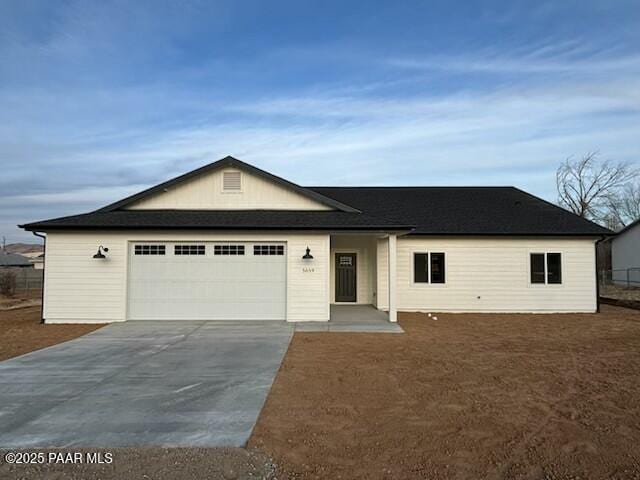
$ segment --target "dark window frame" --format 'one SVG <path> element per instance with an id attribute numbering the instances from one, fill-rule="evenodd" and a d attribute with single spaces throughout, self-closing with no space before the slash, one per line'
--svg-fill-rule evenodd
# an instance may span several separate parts
<path id="1" fill-rule="evenodd" d="M 245 256 L 245 245 L 231 244 L 214 244 L 214 256 Z"/>
<path id="2" fill-rule="evenodd" d="M 446 261 L 447 255 L 445 251 L 412 251 L 413 280 L 413 284 L 436 285 L 445 285 L 447 282 L 447 272 Z M 433 268 L 434 256 L 438 256 L 435 258 L 441 258 L 442 266 L 441 278 L 434 279 L 434 273 Z M 423 272 L 420 268 L 421 277 L 415 274 L 419 272 L 416 268 L 423 265 L 427 268 Z M 417 256 L 420 256 L 421 260 L 417 261 Z"/>
<path id="3" fill-rule="evenodd" d="M 253 247 L 253 256 L 284 256 L 284 245 L 262 244 L 254 244 Z"/>
<path id="4" fill-rule="evenodd" d="M 204 244 L 175 244 L 174 247 L 174 255 L 179 256 L 204 256 L 206 253 L 206 248 Z"/>
<path id="5" fill-rule="evenodd" d="M 529 253 L 529 285 L 563 285 L 563 252 L 555 251 L 538 251 Z M 544 271 L 534 271 L 534 257 L 537 257 L 539 262 L 542 256 L 542 260 Z M 550 267 L 549 258 L 551 256 L 558 261 L 553 262 L 554 271 L 551 271 Z M 540 266 L 536 268 L 539 270 Z"/>
<path id="6" fill-rule="evenodd" d="M 166 255 L 166 245 L 162 244 L 134 244 L 134 256 L 151 256 Z"/>

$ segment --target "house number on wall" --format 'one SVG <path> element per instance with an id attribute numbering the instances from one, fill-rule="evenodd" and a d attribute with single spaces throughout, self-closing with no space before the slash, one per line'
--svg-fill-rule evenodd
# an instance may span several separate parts
<path id="1" fill-rule="evenodd" d="M 316 270 L 312 267 L 303 267 L 302 271 L 305 272 L 313 272 Z"/>

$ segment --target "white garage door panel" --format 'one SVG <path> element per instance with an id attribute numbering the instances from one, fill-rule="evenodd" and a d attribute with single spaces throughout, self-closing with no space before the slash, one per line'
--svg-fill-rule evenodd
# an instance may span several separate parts
<path id="1" fill-rule="evenodd" d="M 165 255 L 134 255 L 134 246 L 146 243 L 132 243 L 130 247 L 128 318 L 134 320 L 284 320 L 286 316 L 286 255 L 253 255 L 253 243 L 233 242 L 232 245 L 245 245 L 245 255 L 214 255 L 214 245 L 224 245 L 217 242 L 193 242 L 192 244 L 205 245 L 205 255 L 174 255 L 174 243 L 158 242 L 153 245 L 165 245 Z M 178 242 L 182 246 L 188 243 Z M 258 245 L 270 244 L 265 242 Z"/>

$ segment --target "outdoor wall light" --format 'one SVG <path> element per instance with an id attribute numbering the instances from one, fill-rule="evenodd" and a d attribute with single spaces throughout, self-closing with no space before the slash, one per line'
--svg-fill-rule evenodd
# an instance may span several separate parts
<path id="1" fill-rule="evenodd" d="M 103 254 L 106 253 L 110 250 L 109 249 L 100 245 L 96 254 L 94 255 L 93 256 L 94 259 L 104 259 L 107 257 Z"/>
<path id="2" fill-rule="evenodd" d="M 305 255 L 302 256 L 302 259 L 308 260 L 313 259 L 313 257 L 310 253 L 310 248 L 307 246 Z"/>

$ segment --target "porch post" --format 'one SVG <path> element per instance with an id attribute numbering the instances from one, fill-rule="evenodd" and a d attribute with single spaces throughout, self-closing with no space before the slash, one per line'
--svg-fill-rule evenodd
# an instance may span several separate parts
<path id="1" fill-rule="evenodd" d="M 389 254 L 388 263 L 388 287 L 389 319 L 390 322 L 397 322 L 396 291 L 396 277 L 397 249 L 397 238 L 395 234 L 390 234 L 388 238 L 388 256 Z"/>

